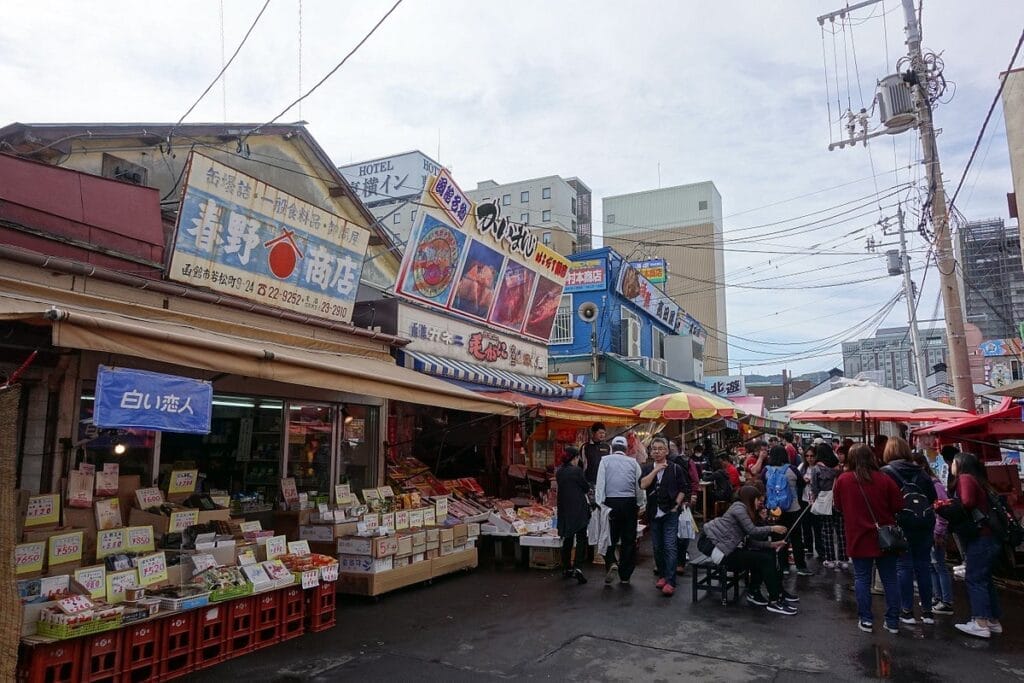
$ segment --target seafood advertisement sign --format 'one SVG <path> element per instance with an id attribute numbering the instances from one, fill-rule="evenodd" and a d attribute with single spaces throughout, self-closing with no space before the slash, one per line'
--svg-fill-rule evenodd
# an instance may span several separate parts
<path id="1" fill-rule="evenodd" d="M 421 200 L 423 209 L 410 237 L 396 285 L 396 294 L 499 331 L 547 344 L 569 267 L 569 261 L 543 244 L 527 225 L 515 222 L 503 215 L 498 202 L 474 205 L 453 181 L 447 170 L 431 178 Z"/>

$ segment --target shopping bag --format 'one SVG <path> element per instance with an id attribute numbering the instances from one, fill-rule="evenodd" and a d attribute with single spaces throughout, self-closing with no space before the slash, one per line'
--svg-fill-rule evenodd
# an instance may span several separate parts
<path id="1" fill-rule="evenodd" d="M 833 506 L 833 491 L 821 491 L 811 506 L 811 513 L 823 516 L 828 516 L 832 514 Z"/>
<path id="2" fill-rule="evenodd" d="M 691 510 L 687 507 L 681 511 L 679 516 L 678 535 L 678 539 L 695 539 L 697 535 L 697 530 Z"/>

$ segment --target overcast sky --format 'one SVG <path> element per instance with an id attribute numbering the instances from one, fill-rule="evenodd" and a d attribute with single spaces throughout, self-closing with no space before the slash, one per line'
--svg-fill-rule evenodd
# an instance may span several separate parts
<path id="1" fill-rule="evenodd" d="M 581 177 L 595 191 L 594 219 L 601 219 L 600 197 L 712 179 L 724 201 L 731 365 L 746 372 L 811 371 L 841 365 L 838 340 L 871 334 L 877 324 L 905 325 L 906 306 L 900 301 L 884 319 L 876 315 L 899 287 L 899 278 L 884 278 L 884 258 L 863 251 L 866 237 L 884 238 L 872 224 L 905 199 L 913 224 L 923 185 L 915 132 L 879 139 L 869 146 L 829 152 L 830 116 L 871 101 L 876 79 L 893 71 L 904 50 L 903 15 L 897 0 L 853 12 L 851 22 L 819 27 L 815 16 L 842 6 L 841 2 L 556 2 L 525 0 L 503 2 L 406 0 L 376 34 L 316 93 L 280 120 L 309 122 L 310 131 L 340 165 L 417 148 L 450 167 L 464 188 L 490 178 L 503 182 L 552 174 Z M 7 0 L 0 25 L 0 122 L 175 122 L 222 66 L 222 50 L 232 54 L 263 2 L 69 2 L 17 3 Z M 360 40 L 392 3 L 307 0 L 297 0 L 273 0 L 226 76 L 226 94 L 218 83 L 186 121 L 265 122 L 298 96 L 302 89 L 310 88 Z M 925 48 L 942 54 L 949 89 L 935 113 L 946 186 L 955 187 L 1024 23 L 1024 1 L 923 0 L 923 28 Z M 957 204 L 968 219 L 1007 216 L 1005 195 L 1011 183 L 1000 103 Z M 920 316 L 931 319 L 937 294 L 934 267 L 924 283 Z M 925 242 L 913 234 L 914 268 L 923 268 Z"/>

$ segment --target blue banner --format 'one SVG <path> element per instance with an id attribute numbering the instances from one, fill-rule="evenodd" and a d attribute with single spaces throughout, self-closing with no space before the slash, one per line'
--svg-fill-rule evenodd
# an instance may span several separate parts
<path id="1" fill-rule="evenodd" d="M 98 428 L 116 428 L 131 427 L 173 432 L 206 434 L 210 432 L 212 408 L 212 384 L 206 381 L 146 371 L 108 367 L 100 365 L 97 377 L 93 421 Z"/>

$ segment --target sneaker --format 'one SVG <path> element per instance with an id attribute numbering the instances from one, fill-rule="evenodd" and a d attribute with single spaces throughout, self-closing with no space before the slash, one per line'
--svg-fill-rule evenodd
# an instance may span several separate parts
<path id="1" fill-rule="evenodd" d="M 940 601 L 932 606 L 932 613 L 937 614 L 950 615 L 954 613 L 952 604 Z"/>
<path id="2" fill-rule="evenodd" d="M 573 571 L 573 575 L 579 585 L 586 584 L 588 581 L 581 569 L 575 568 Z"/>
<path id="3" fill-rule="evenodd" d="M 792 594 L 785 590 L 783 590 L 781 594 L 781 600 L 788 603 L 792 603 L 799 602 L 800 598 L 797 596 Z"/>
<path id="4" fill-rule="evenodd" d="M 764 596 L 760 590 L 753 592 L 747 591 L 746 598 L 749 603 L 756 606 L 766 606 L 770 603 Z"/>
<path id="5" fill-rule="evenodd" d="M 666 583 L 662 589 L 662 594 L 665 596 L 670 597 L 675 593 L 675 588 L 672 584 Z"/>
<path id="6" fill-rule="evenodd" d="M 630 579 L 628 578 L 620 578 L 619 582 L 621 586 L 622 585 L 629 585 L 630 583 Z"/>
<path id="7" fill-rule="evenodd" d="M 845 561 L 839 562 L 839 566 L 841 570 L 845 571 L 849 569 L 849 563 Z"/>
<path id="8" fill-rule="evenodd" d="M 935 623 L 934 614 L 931 612 L 926 612 L 922 614 L 922 618 L 921 620 L 923 624 L 928 625 L 934 625 Z"/>
<path id="9" fill-rule="evenodd" d="M 822 566 L 826 569 L 833 569 L 837 567 L 837 562 L 829 560 L 827 560 L 822 563 Z"/>
<path id="10" fill-rule="evenodd" d="M 766 607 L 766 610 L 773 613 L 785 615 L 794 615 L 798 612 L 796 608 L 780 600 L 774 602 L 770 602 Z"/>
<path id="11" fill-rule="evenodd" d="M 660 590 L 667 584 L 667 580 L 664 578 L 659 578 L 655 585 L 656 589 Z"/>
<path id="12" fill-rule="evenodd" d="M 613 581 L 618 571 L 618 566 L 616 563 L 612 563 L 609 567 L 606 573 L 604 582 L 607 584 L 611 584 Z"/>
<path id="13" fill-rule="evenodd" d="M 798 576 L 813 576 L 815 573 L 806 567 L 798 568 L 797 572 Z"/>
<path id="14" fill-rule="evenodd" d="M 902 610 L 899 618 L 902 623 L 912 625 L 916 624 L 916 620 L 912 611 Z"/>
<path id="15" fill-rule="evenodd" d="M 860 620 L 858 624 L 859 629 L 864 632 L 869 633 L 873 633 L 873 623 L 869 621 Z"/>
<path id="16" fill-rule="evenodd" d="M 898 634 L 899 632 L 898 624 L 892 624 L 886 623 L 883 628 L 888 632 L 892 634 Z"/>
<path id="17" fill-rule="evenodd" d="M 1001 623 L 991 620 L 989 620 L 988 628 L 991 634 L 999 635 L 1003 633 L 1003 628 Z"/>
<path id="18" fill-rule="evenodd" d="M 991 634 L 990 629 L 979 625 L 976 621 L 972 620 L 962 624 L 955 624 L 955 627 L 962 632 L 966 634 L 982 638 L 990 638 Z"/>

